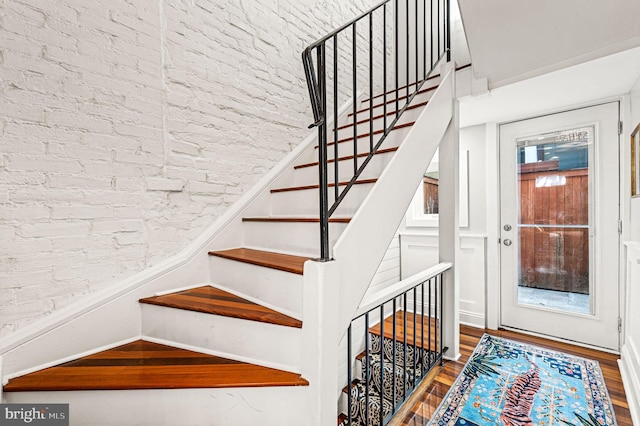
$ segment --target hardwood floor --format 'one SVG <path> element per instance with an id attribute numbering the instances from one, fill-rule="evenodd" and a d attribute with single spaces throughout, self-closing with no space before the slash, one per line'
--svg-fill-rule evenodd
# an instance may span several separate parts
<path id="1" fill-rule="evenodd" d="M 590 359 L 597 360 L 600 364 L 614 409 L 618 426 L 633 426 L 617 362 L 620 356 L 595 350 L 589 349 L 510 331 L 499 331 L 478 329 L 461 325 L 460 344 L 461 357 L 457 362 L 447 361 L 433 381 L 419 390 L 409 403 L 410 409 L 407 414 L 391 422 L 390 425 L 405 426 L 422 426 L 426 425 L 451 386 L 457 378 L 479 340 L 484 333 L 524 342 Z"/>

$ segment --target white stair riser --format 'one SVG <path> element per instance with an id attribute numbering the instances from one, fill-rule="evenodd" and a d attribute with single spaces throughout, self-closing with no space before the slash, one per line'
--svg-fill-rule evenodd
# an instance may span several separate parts
<path id="1" fill-rule="evenodd" d="M 406 87 L 399 89 L 397 93 L 388 87 L 386 100 L 388 110 L 395 110 L 395 101 L 396 97 L 402 98 L 407 95 L 407 91 Z M 420 88 L 421 91 L 438 86 L 440 82 L 440 78 L 436 78 L 426 81 Z M 384 102 L 384 96 L 377 96 L 373 98 L 373 105 L 375 106 Z M 358 110 L 369 107 L 369 100 L 364 100 L 358 105 Z M 429 91 L 426 93 L 420 93 L 413 99 L 423 99 L 425 95 L 430 97 L 433 91 Z M 409 86 L 409 95 L 415 91 L 415 85 Z M 400 99 L 399 103 L 401 109 L 406 99 Z"/>
<path id="2" fill-rule="evenodd" d="M 397 129 L 390 131 L 379 149 L 381 149 L 399 146 L 410 130 L 412 126 Z M 338 158 L 345 156 L 349 156 L 354 155 L 353 139 L 351 139 L 344 142 L 338 143 Z M 370 152 L 371 139 L 367 136 L 358 138 L 357 145 L 357 154 Z M 335 158 L 335 149 L 333 144 L 327 147 L 327 156 L 329 160 Z M 383 136 L 383 133 L 374 135 L 373 140 L 374 147 Z M 316 149 L 316 162 L 318 159 L 318 149 Z"/>
<path id="3" fill-rule="evenodd" d="M 367 110 L 358 113 L 357 134 L 370 133 L 370 121 L 368 120 L 371 111 Z M 407 109 L 394 126 L 415 121 L 419 115 L 424 106 Z M 346 138 L 352 138 L 354 133 L 352 117 L 347 117 L 338 127 L 349 124 L 349 127 L 339 128 L 338 133 L 338 140 Z M 373 119 L 373 130 L 377 131 L 385 128 L 385 122 L 383 117 Z M 389 127 L 395 118 L 394 114 L 389 113 L 395 110 L 395 103 L 392 108 L 387 107 L 387 115 L 386 127 Z M 432 93 L 420 94 L 411 104 L 415 105 L 427 101 Z M 378 107 L 373 110 L 373 117 L 378 117 L 384 113 L 384 108 Z M 330 142 L 335 140 L 335 130 L 332 128 L 329 129 L 327 139 Z"/>
<path id="4" fill-rule="evenodd" d="M 299 372 L 301 363 L 301 329 L 242 319 L 146 304 L 142 304 L 142 332 L 144 336 L 165 340 L 204 349 L 219 356 L 295 372 Z"/>
<path id="5" fill-rule="evenodd" d="M 211 255 L 210 262 L 211 276 L 213 283 L 229 289 L 235 292 L 246 295 L 250 298 L 263 301 L 266 306 L 276 309 L 282 309 L 284 313 L 298 318 L 302 318 L 302 287 L 303 279 L 301 275 L 223 258 Z"/>
<path id="6" fill-rule="evenodd" d="M 272 195 L 271 215 L 280 215 L 284 216 L 297 215 L 311 215 L 315 217 L 319 217 L 319 188 L 302 190 L 289 191 L 274 193 Z M 343 200 L 335 214 L 337 216 L 350 216 L 355 213 L 373 185 L 372 183 L 354 185 Z M 329 190 L 329 204 L 332 205 L 334 198 L 334 189 L 332 186 Z M 338 188 L 342 191 L 345 186 L 341 186 Z"/>
<path id="7" fill-rule="evenodd" d="M 359 121 L 364 120 L 368 120 L 358 124 L 356 129 L 358 136 L 370 132 L 370 122 L 368 119 L 369 115 L 368 112 L 362 113 L 358 116 Z M 338 141 L 347 138 L 352 138 L 354 134 L 354 129 L 352 124 L 347 127 L 338 129 Z M 415 108 L 406 112 L 401 117 L 395 125 L 396 126 L 414 121 L 412 116 L 407 114 L 413 111 L 421 109 L 419 108 Z M 385 122 L 383 117 L 373 119 L 373 128 L 374 132 L 385 128 Z M 334 141 L 335 133 L 334 129 L 329 129 L 327 140 L 330 142 Z M 387 116 L 386 127 L 389 127 L 395 118 L 394 116 Z M 346 124 L 351 124 L 353 120 L 349 120 Z"/>
<path id="8" fill-rule="evenodd" d="M 278 252 L 291 252 L 314 258 L 319 256 L 320 242 L 320 227 L 319 223 L 311 222 L 302 223 L 282 222 L 261 222 L 243 221 L 244 239 L 244 247 L 265 250 L 270 250 Z M 329 223 L 330 237 L 330 247 L 334 244 L 339 236 L 349 223 Z"/>
<path id="9" fill-rule="evenodd" d="M 395 151 L 384 153 L 374 155 L 365 168 L 359 179 L 365 179 L 378 178 L 392 157 Z M 319 173 L 318 165 L 296 169 L 295 176 L 295 181 L 294 185 L 305 185 L 311 182 L 317 182 Z M 339 181 L 347 181 L 352 178 L 354 171 L 354 161 L 352 159 L 338 161 L 338 173 Z M 328 174 L 330 182 L 334 181 L 335 169 L 335 163 L 328 163 Z M 358 167 L 363 163 L 366 157 L 358 157 Z"/>
<path id="10" fill-rule="evenodd" d="M 364 101 L 358 107 L 357 114 L 358 120 L 363 120 L 370 116 L 369 101 Z M 421 103 L 429 100 L 435 91 L 433 90 L 423 91 L 425 87 L 420 90 L 423 92 L 416 95 L 412 101 L 411 104 Z M 376 116 L 384 113 L 385 109 L 382 97 L 374 99 L 373 105 L 373 115 Z M 396 105 L 395 96 L 389 95 L 387 99 L 386 106 L 387 115 L 396 111 Z M 401 99 L 397 103 L 398 108 L 401 109 L 405 106 L 407 99 L 403 98 L 407 92 L 403 90 L 400 95 Z M 349 113 L 345 118 L 346 121 L 342 122 L 340 125 L 348 123 L 353 121 L 352 111 L 349 111 Z"/>
<path id="11" fill-rule="evenodd" d="M 286 387 L 227 388 L 211 389 L 165 389 L 143 390 L 39 392 L 13 392 L 4 394 L 7 403 L 69 403 L 71 426 L 120 426 L 125 425 L 148 426 L 174 426 L 178 425 L 199 426 L 247 426 L 264 425 L 297 426 L 308 423 L 308 408 L 307 401 L 308 387 L 304 386 Z"/>

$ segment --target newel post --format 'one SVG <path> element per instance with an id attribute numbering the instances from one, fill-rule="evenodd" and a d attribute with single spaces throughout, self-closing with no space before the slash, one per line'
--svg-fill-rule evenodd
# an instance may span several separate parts
<path id="1" fill-rule="evenodd" d="M 444 273 L 443 300 L 443 345 L 449 348 L 445 355 L 446 359 L 457 359 L 459 355 L 459 276 L 457 272 L 459 247 L 459 155 L 459 106 L 458 101 L 454 99 L 453 106 L 453 117 L 439 146 L 439 254 L 439 262 L 452 262 L 453 267 Z M 441 74 L 445 75 L 448 70 L 456 66 L 452 61 L 442 66 Z"/>
<path id="2" fill-rule="evenodd" d="M 335 426 L 337 415 L 338 363 L 338 345 L 341 334 L 338 330 L 338 309 L 340 305 L 339 278 L 337 261 L 322 262 L 316 261 L 309 261 L 305 263 L 304 272 L 302 346 L 302 376 L 309 381 L 308 414 L 306 421 L 300 423 L 311 426 Z"/>

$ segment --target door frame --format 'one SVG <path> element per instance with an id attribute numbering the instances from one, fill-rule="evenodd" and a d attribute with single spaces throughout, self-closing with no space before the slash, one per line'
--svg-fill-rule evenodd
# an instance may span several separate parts
<path id="1" fill-rule="evenodd" d="M 488 211 L 500 211 L 500 140 L 499 127 L 504 124 L 576 110 L 613 102 L 619 102 L 619 119 L 623 121 L 624 127 L 622 134 L 618 138 L 619 161 L 618 174 L 620 195 L 619 212 L 620 219 L 623 223 L 623 232 L 619 239 L 618 254 L 619 286 L 619 315 L 625 324 L 625 314 L 623 300 L 626 290 L 625 284 L 622 280 L 624 267 L 621 257 L 621 248 L 626 230 L 625 226 L 628 222 L 628 217 L 624 213 L 625 199 L 622 192 L 629 187 L 623 178 L 626 174 L 624 148 L 621 144 L 625 141 L 624 136 L 628 125 L 628 118 L 629 100 L 627 96 L 616 96 L 545 111 L 533 111 L 527 114 L 510 117 L 506 116 L 504 120 L 485 123 L 486 139 L 487 193 L 486 195 Z M 485 328 L 495 330 L 501 327 L 500 321 L 501 313 L 501 269 L 500 252 L 501 220 L 500 216 L 488 217 L 487 224 L 486 282 Z M 620 351 L 614 351 L 553 337 L 525 331 L 517 330 L 523 333 L 586 347 L 616 354 Z M 620 335 L 620 346 L 624 343 L 625 329 Z"/>

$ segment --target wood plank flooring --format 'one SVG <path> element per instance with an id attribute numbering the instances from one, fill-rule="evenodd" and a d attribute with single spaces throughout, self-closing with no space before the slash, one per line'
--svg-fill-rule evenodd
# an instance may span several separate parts
<path id="1" fill-rule="evenodd" d="M 210 286 L 205 286 L 165 295 L 146 298 L 140 300 L 141 303 L 199 312 L 280 325 L 299 328 L 303 327 L 301 321 L 217 288 Z"/>
<path id="2" fill-rule="evenodd" d="M 444 366 L 432 382 L 424 384 L 421 388 L 407 404 L 410 408 L 406 415 L 398 416 L 389 423 L 390 426 L 425 426 L 460 373 L 479 340 L 485 332 L 492 335 L 523 342 L 582 357 L 597 360 L 600 364 L 614 409 L 618 426 L 633 426 L 617 362 L 620 356 L 595 350 L 589 349 L 510 331 L 499 331 L 478 329 L 461 325 L 461 358 L 456 362 L 446 361 Z"/>
<path id="3" fill-rule="evenodd" d="M 309 383 L 298 374 L 163 345 L 140 340 L 91 355 L 57 366 L 12 379 L 4 387 L 4 392 L 37 391 L 112 390 L 151 389 L 206 388 L 276 386 L 305 386 Z"/>
<path id="4" fill-rule="evenodd" d="M 244 248 L 236 248 L 234 249 L 222 250 L 209 252 L 209 255 L 216 256 L 232 260 L 253 264 L 260 266 L 276 269 L 302 275 L 304 263 L 311 258 L 278 253 Z"/>

